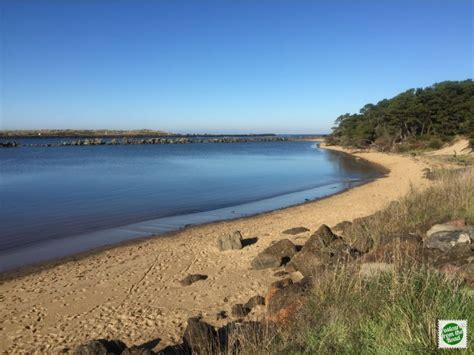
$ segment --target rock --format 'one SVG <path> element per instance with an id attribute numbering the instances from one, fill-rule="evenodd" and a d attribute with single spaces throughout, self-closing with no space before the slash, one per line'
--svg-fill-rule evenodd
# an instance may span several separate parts
<path id="1" fill-rule="evenodd" d="M 302 251 L 293 257 L 286 267 L 286 272 L 292 272 L 299 271 L 304 277 L 312 277 L 335 265 L 340 262 L 355 258 L 360 254 L 343 241 L 344 240 L 333 233 L 329 227 L 322 225 L 308 240 L 303 247 Z"/>
<path id="2" fill-rule="evenodd" d="M 291 241 L 287 239 L 283 239 L 272 245 L 267 248 L 251 261 L 252 268 L 257 270 L 261 269 L 274 267 L 278 267 L 287 263 L 297 252 L 297 248 Z"/>
<path id="3" fill-rule="evenodd" d="M 366 253 L 372 249 L 374 243 L 372 238 L 367 234 L 362 235 L 364 236 L 360 236 L 354 240 L 351 244 L 352 247 L 361 253 Z"/>
<path id="4" fill-rule="evenodd" d="M 286 230 L 282 232 L 284 234 L 295 235 L 310 231 L 309 230 L 309 229 L 305 227 L 295 227 Z"/>
<path id="5" fill-rule="evenodd" d="M 265 304 L 269 304 L 268 303 L 272 296 L 281 289 L 282 289 L 292 284 L 293 284 L 293 282 L 290 278 L 286 278 L 286 279 L 276 281 L 271 284 L 267 292 L 265 299 Z"/>
<path id="6" fill-rule="evenodd" d="M 445 233 L 457 231 L 461 231 L 465 230 L 461 227 L 451 224 L 434 224 L 426 233 L 426 238 L 430 238 L 433 234 L 441 232 L 445 232 Z"/>
<path id="7" fill-rule="evenodd" d="M 332 230 L 342 232 L 340 233 L 344 234 L 344 230 L 345 231 L 352 226 L 352 222 L 348 221 L 344 221 L 337 224 L 333 227 L 332 226 Z"/>
<path id="8" fill-rule="evenodd" d="M 295 256 L 288 264 L 285 270 L 291 273 L 298 271 L 300 272 L 305 276 L 314 276 L 321 273 L 326 269 L 327 265 L 322 261 L 320 257 L 319 252 L 303 251 Z"/>
<path id="9" fill-rule="evenodd" d="M 442 265 L 449 264 L 460 266 L 469 263 L 474 262 L 474 244 L 458 244 L 445 252 L 439 253 L 436 258 L 433 259 L 432 264 L 436 267 L 441 267 Z"/>
<path id="10" fill-rule="evenodd" d="M 265 305 L 265 298 L 259 295 L 257 295 L 252 297 L 251 297 L 244 306 L 245 307 L 251 309 L 252 309 L 256 306 L 261 305 Z"/>
<path id="11" fill-rule="evenodd" d="M 19 146 L 17 142 L 15 141 L 6 141 L 4 142 L 0 142 L 0 147 L 10 148 L 14 147 L 18 147 Z"/>
<path id="12" fill-rule="evenodd" d="M 223 251 L 228 250 L 235 250 L 242 249 L 243 247 L 242 242 L 243 238 L 241 233 L 240 231 L 236 231 L 231 234 L 225 235 L 219 237 L 217 242 L 219 250 Z"/>
<path id="13" fill-rule="evenodd" d="M 97 340 L 93 340 L 85 344 L 81 345 L 74 350 L 74 355 L 118 355 L 122 353 L 126 349 L 126 345 L 122 341 L 118 340 L 113 340 L 99 339 Z"/>
<path id="14" fill-rule="evenodd" d="M 309 299 L 309 292 L 312 286 L 312 282 L 310 278 L 306 278 L 297 283 L 291 283 L 284 287 L 276 289 L 270 288 L 266 298 L 267 304 L 267 319 L 274 322 L 280 323 L 284 323 L 291 319 L 295 314 Z"/>
<path id="15" fill-rule="evenodd" d="M 372 220 L 378 217 L 382 212 L 378 212 L 374 214 L 366 217 L 357 218 L 352 222 L 351 226 L 346 227 L 343 233 L 343 237 L 346 242 L 353 248 L 357 250 L 361 253 L 366 253 L 372 248 L 374 244 L 373 240 L 369 234 L 368 234 L 366 226 Z"/>
<path id="16" fill-rule="evenodd" d="M 123 355 L 154 355 L 155 353 L 149 349 L 148 349 L 141 347 L 133 346 L 131 347 L 126 349 L 120 354 Z"/>
<path id="17" fill-rule="evenodd" d="M 171 345 L 158 352 L 157 355 L 190 355 L 190 349 L 186 348 L 184 344 L 179 344 L 175 345 Z"/>
<path id="18" fill-rule="evenodd" d="M 321 248 L 329 246 L 332 242 L 340 238 L 332 232 L 328 226 L 323 224 L 308 240 L 303 247 L 303 251 L 313 251 L 320 250 Z"/>
<path id="19" fill-rule="evenodd" d="M 424 244 L 426 248 L 438 249 L 442 251 L 446 251 L 450 249 L 454 246 L 458 244 L 471 244 L 471 239 L 469 233 L 464 231 L 454 230 L 456 231 L 441 231 L 431 234 L 429 238 L 424 241 Z"/>
<path id="20" fill-rule="evenodd" d="M 383 274 L 387 273 L 391 273 L 395 272 L 395 268 L 393 264 L 386 263 L 382 262 L 367 262 L 369 263 L 364 263 L 361 265 L 360 272 L 360 276 L 365 279 L 373 279 L 379 277 Z"/>
<path id="21" fill-rule="evenodd" d="M 193 275 L 189 275 L 182 280 L 180 282 L 182 286 L 188 286 L 194 283 L 195 282 L 202 280 L 206 280 L 208 277 L 207 275 L 199 274 L 191 274 Z"/>
<path id="22" fill-rule="evenodd" d="M 289 274 L 289 278 L 295 283 L 300 281 L 305 278 L 304 277 L 304 276 L 300 271 L 296 271 Z"/>
<path id="23" fill-rule="evenodd" d="M 218 347 L 218 343 L 217 332 L 211 325 L 203 321 L 198 317 L 188 318 L 188 323 L 185 331 L 183 337 L 184 348 L 188 350 L 193 353 L 200 354 L 205 354 L 216 353 Z"/>
<path id="24" fill-rule="evenodd" d="M 250 312 L 251 310 L 252 309 L 242 304 L 236 304 L 234 305 L 233 305 L 231 310 L 232 316 L 239 318 L 240 318 L 247 316 Z"/>

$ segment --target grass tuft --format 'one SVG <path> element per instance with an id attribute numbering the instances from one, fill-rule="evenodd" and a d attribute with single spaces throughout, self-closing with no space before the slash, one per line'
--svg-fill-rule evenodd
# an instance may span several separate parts
<path id="1" fill-rule="evenodd" d="M 279 331 L 264 347 L 254 353 L 295 354 L 420 354 L 443 353 L 437 347 L 437 319 L 467 319 L 469 329 L 468 348 L 464 353 L 474 353 L 474 296 L 472 290 L 456 279 L 448 278 L 428 265 L 414 262 L 395 251 L 397 257 L 390 272 L 381 273 L 369 279 L 362 277 L 351 264 L 341 266 L 337 271 L 318 275 L 308 303 L 295 317 L 292 323 Z M 423 191 L 414 190 L 397 204 L 391 204 L 388 208 L 365 221 L 351 231 L 354 238 L 369 233 L 376 243 L 391 237 L 424 233 L 433 223 L 440 223 L 455 218 L 463 218 L 470 223 L 474 223 L 474 177 L 471 169 L 455 173 L 441 174 L 434 186 Z"/>

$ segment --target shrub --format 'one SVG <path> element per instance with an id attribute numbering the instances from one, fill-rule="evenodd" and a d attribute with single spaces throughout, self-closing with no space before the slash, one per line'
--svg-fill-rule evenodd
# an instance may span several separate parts
<path id="1" fill-rule="evenodd" d="M 443 143 L 443 142 L 440 138 L 436 137 L 432 137 L 429 141 L 428 146 L 431 149 L 438 149 L 442 147 Z"/>

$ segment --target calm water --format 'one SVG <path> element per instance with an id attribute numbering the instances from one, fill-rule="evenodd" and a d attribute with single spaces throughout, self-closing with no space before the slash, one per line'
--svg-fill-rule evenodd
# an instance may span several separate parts
<path id="1" fill-rule="evenodd" d="M 220 219 L 233 218 L 283 207 L 328 195 L 361 183 L 381 174 L 368 164 L 341 154 L 319 149 L 312 142 L 273 142 L 266 143 L 159 145 L 58 147 L 40 148 L 26 147 L 0 149 L 0 270 L 61 256 L 128 239 L 178 229 L 188 224 L 209 222 Z"/>

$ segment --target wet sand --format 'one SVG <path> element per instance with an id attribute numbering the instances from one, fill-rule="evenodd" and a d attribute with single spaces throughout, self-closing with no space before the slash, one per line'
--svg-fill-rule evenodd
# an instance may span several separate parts
<path id="1" fill-rule="evenodd" d="M 67 349 L 94 338 L 118 338 L 130 345 L 139 345 L 155 339 L 155 350 L 180 340 L 188 318 L 200 314 L 210 323 L 220 326 L 233 318 L 217 321 L 216 314 L 223 309 L 229 313 L 233 304 L 245 302 L 254 295 L 264 295 L 270 283 L 278 279 L 273 275 L 277 270 L 251 270 L 250 261 L 273 241 L 288 238 L 297 244 L 303 244 L 310 234 L 322 224 L 334 225 L 342 221 L 369 215 L 409 192 L 411 186 L 421 189 L 430 183 L 422 177 L 426 165 L 420 158 L 372 152 L 354 153 L 354 155 L 385 167 L 391 171 L 386 176 L 370 183 L 318 201 L 242 219 L 191 227 L 167 237 L 158 237 L 129 243 L 34 269 L 3 280 L 0 285 L 0 350 L 10 353 L 27 352 L 54 353 Z M 216 241 L 219 236 L 239 229 L 246 238 L 258 238 L 257 242 L 240 250 L 222 252 L 218 250 Z M 183 287 L 178 281 L 193 273 L 207 274 L 209 279 Z M 299 226 L 307 227 L 312 231 L 294 236 L 282 234 L 285 229 Z M 261 317 L 265 307 L 258 307 L 249 315 L 250 319 Z"/>

